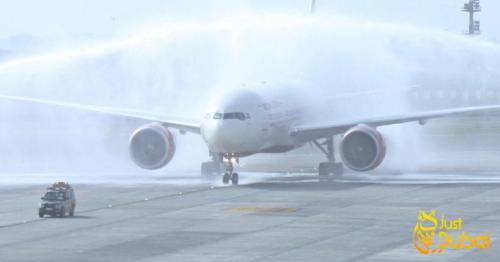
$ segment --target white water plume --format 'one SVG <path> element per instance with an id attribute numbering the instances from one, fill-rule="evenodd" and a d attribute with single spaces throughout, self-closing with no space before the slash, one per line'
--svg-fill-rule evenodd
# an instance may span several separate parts
<path id="1" fill-rule="evenodd" d="M 296 16 L 276 14 L 235 16 L 205 23 L 149 23 L 130 33 L 109 42 L 22 57 L 0 63 L 0 89 L 6 94 L 131 109 L 192 118 L 199 118 L 208 99 L 228 90 L 263 82 L 269 87 L 276 82 L 289 82 L 309 93 L 310 104 L 320 104 L 316 111 L 318 119 L 326 121 L 406 112 L 413 109 L 408 103 L 407 95 L 410 87 L 424 83 L 455 83 L 467 78 L 463 71 L 470 68 L 481 73 L 477 76 L 483 87 L 493 86 L 498 75 L 500 48 L 497 44 L 444 32 L 411 26 L 358 20 L 345 17 L 315 16 Z M 0 139 L 3 146 L 0 150 L 9 160 L 4 168 L 28 170 L 121 169 L 139 171 L 128 159 L 127 146 L 128 134 L 142 122 L 127 121 L 103 116 L 8 103 L 3 105 L 2 120 L 13 124 L 1 132 Z M 197 136 L 178 136 L 176 132 L 179 152 L 167 170 L 180 167 L 197 170 L 200 162 L 208 159 L 206 148 Z M 395 145 L 409 133 L 388 130 Z M 396 150 L 392 157 L 404 155 L 405 148 Z"/>

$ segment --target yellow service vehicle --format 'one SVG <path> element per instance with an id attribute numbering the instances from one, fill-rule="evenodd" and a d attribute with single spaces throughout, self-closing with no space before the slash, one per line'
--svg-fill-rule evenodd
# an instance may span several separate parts
<path id="1" fill-rule="evenodd" d="M 47 191 L 43 197 L 39 209 L 39 217 L 43 218 L 46 214 L 52 217 L 56 216 L 63 217 L 67 214 L 70 216 L 74 215 L 76 204 L 75 196 L 73 188 L 67 183 L 63 182 L 55 182 L 51 187 L 47 188 Z"/>

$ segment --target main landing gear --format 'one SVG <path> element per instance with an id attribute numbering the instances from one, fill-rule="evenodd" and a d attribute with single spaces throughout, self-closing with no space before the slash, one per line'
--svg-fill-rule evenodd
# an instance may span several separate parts
<path id="1" fill-rule="evenodd" d="M 203 176 L 208 178 L 212 178 L 220 175 L 222 167 L 225 165 L 226 172 L 224 174 L 222 178 L 223 184 L 228 184 L 230 180 L 233 185 L 237 185 L 239 182 L 239 178 L 238 173 L 233 172 L 234 170 L 234 161 L 238 162 L 238 158 L 236 155 L 228 153 L 229 154 L 215 154 L 211 153 L 212 161 L 202 163 L 201 168 L 202 177 Z"/>
<path id="2" fill-rule="evenodd" d="M 322 143 L 320 143 L 316 140 L 313 141 L 314 145 L 316 145 L 326 156 L 329 162 L 320 162 L 318 169 L 319 180 L 320 182 L 327 181 L 331 181 L 333 178 L 343 176 L 343 164 L 340 162 L 335 162 L 334 142 L 334 138 L 332 137 L 327 139 Z"/>

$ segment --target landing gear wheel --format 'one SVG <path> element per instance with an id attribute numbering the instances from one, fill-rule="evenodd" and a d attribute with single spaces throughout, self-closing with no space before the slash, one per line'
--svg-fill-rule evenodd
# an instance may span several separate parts
<path id="1" fill-rule="evenodd" d="M 343 176 L 343 164 L 341 163 L 325 162 L 321 162 L 318 168 L 319 177 L 319 181 L 330 181 L 334 178 Z"/>
<path id="2" fill-rule="evenodd" d="M 328 162 L 324 162 L 320 163 L 318 169 L 319 181 L 330 181 L 337 177 L 341 177 L 344 172 L 343 165 L 341 162 L 337 163 L 335 159 L 335 154 L 334 150 L 335 146 L 334 140 L 334 136 L 327 138 L 322 142 L 315 140 L 312 141 L 315 146 L 323 152 L 328 160 Z"/>
<path id="3" fill-rule="evenodd" d="M 233 185 L 238 185 L 239 181 L 239 178 L 238 173 L 233 173 L 231 177 L 232 186 Z"/>
<path id="4" fill-rule="evenodd" d="M 223 184 L 228 184 L 230 179 L 230 175 L 229 173 L 225 173 L 223 176 L 222 181 L 223 179 Z"/>
<path id="5" fill-rule="evenodd" d="M 333 166 L 332 172 L 335 177 L 342 177 L 344 174 L 344 167 L 342 163 L 334 163 Z"/>
<path id="6" fill-rule="evenodd" d="M 319 164 L 318 170 L 319 180 L 320 182 L 324 181 L 328 181 L 330 176 L 331 170 L 331 163 L 329 162 L 323 162 Z"/>
<path id="7" fill-rule="evenodd" d="M 217 175 L 219 175 L 220 171 L 220 168 L 219 163 L 211 161 L 212 162 L 203 162 L 201 166 L 201 173 L 203 177 L 211 177 Z"/>

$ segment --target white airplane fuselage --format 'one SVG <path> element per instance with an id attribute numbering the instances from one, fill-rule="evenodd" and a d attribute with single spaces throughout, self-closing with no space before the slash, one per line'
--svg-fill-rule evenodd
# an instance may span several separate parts
<path id="1" fill-rule="evenodd" d="M 279 153 L 289 151 L 299 146 L 290 135 L 290 127 L 301 120 L 304 112 L 302 107 L 294 95 L 292 90 L 280 89 L 271 94 L 261 93 L 245 90 L 234 91 L 224 96 L 208 107 L 205 116 L 201 122 L 201 134 L 210 151 L 214 153 L 231 153 L 240 156 L 245 156 L 258 153 Z"/>

